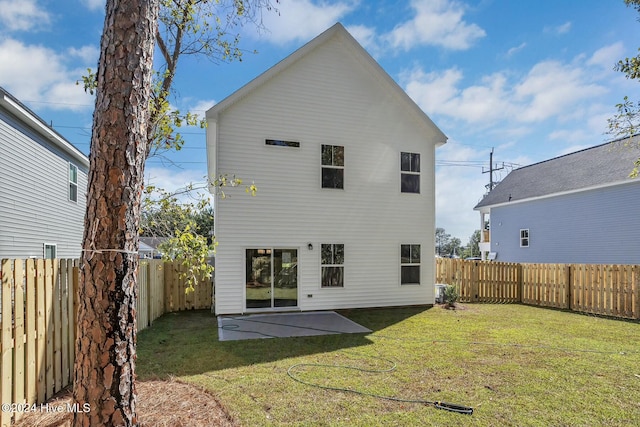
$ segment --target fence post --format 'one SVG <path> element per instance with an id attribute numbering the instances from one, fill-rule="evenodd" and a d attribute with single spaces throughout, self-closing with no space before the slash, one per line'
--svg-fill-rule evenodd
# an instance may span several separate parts
<path id="1" fill-rule="evenodd" d="M 1 339 L 2 358 L 0 366 L 1 383 L 0 394 L 2 404 L 12 403 L 12 369 L 13 363 L 12 322 L 11 285 L 12 287 L 11 279 L 12 273 L 10 260 L 4 258 L 1 262 L 1 279 L 2 284 L 1 301 L 2 310 L 1 315 L 2 320 L 1 325 L 2 326 Z M 10 411 L 2 411 L 0 414 L 0 421 L 3 426 L 10 426 L 12 415 Z"/>
<path id="2" fill-rule="evenodd" d="M 572 270 L 573 268 L 571 264 L 565 264 L 564 270 L 565 292 L 565 296 L 566 300 L 565 304 L 565 308 L 572 311 L 572 300 L 573 294 L 572 296 L 573 287 L 572 278 L 573 280 Z"/>
<path id="3" fill-rule="evenodd" d="M 517 263 L 516 266 L 516 302 L 518 303 L 522 303 L 523 287 L 523 266 L 521 263 Z"/>
<path id="4" fill-rule="evenodd" d="M 633 284 L 631 287 L 632 297 L 633 316 L 634 319 L 640 319 L 640 265 L 636 265 L 633 270 Z"/>
<path id="5" fill-rule="evenodd" d="M 472 292 L 471 298 L 473 302 L 477 302 L 479 299 L 479 271 L 478 262 L 474 261 L 472 264 L 471 279 L 471 294 Z"/>

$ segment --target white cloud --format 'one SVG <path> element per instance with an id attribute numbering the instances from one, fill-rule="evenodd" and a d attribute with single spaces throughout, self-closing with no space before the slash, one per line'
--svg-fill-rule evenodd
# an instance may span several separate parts
<path id="1" fill-rule="evenodd" d="M 472 209 L 482 197 L 485 192 L 484 186 L 488 181 L 488 177 L 482 174 L 480 166 L 471 168 L 467 167 L 439 166 L 436 169 L 436 226 L 444 228 L 446 232 L 461 239 L 463 245 L 467 243 L 472 231 L 480 228 L 480 214 Z M 458 144 L 453 140 L 436 150 L 436 160 L 446 159 L 460 162 L 475 161 L 479 158 L 484 158 L 486 154 L 470 147 Z"/>
<path id="2" fill-rule="evenodd" d="M 526 42 L 524 42 L 519 45 L 515 47 L 510 48 L 507 52 L 507 56 L 512 56 L 518 52 L 522 50 L 527 46 Z"/>
<path id="3" fill-rule="evenodd" d="M 172 193 L 184 190 L 188 185 L 192 184 L 195 189 L 192 196 L 196 196 L 199 194 L 203 194 L 208 197 L 209 195 L 206 185 L 206 172 L 190 169 L 178 171 L 174 168 L 166 168 L 146 165 L 145 170 L 145 185 L 152 185 Z M 192 202 L 195 200 L 186 193 L 184 193 L 178 198 L 183 202 Z"/>
<path id="4" fill-rule="evenodd" d="M 453 0 L 411 0 L 411 6 L 416 15 L 410 20 L 397 26 L 385 37 L 392 47 L 406 51 L 418 45 L 429 45 L 440 46 L 448 49 L 461 50 L 468 49 L 477 40 L 485 36 L 485 31 L 476 24 L 466 22 L 463 18 L 465 11 L 464 5 Z"/>
<path id="5" fill-rule="evenodd" d="M 51 18 L 48 12 L 38 5 L 36 0 L 0 0 L 0 23 L 9 31 L 23 31 L 43 28 L 48 26 L 51 22 Z"/>
<path id="6" fill-rule="evenodd" d="M 304 0 L 282 0 L 277 7 L 279 14 L 268 13 L 263 16 L 263 21 L 268 33 L 262 35 L 271 42 L 279 45 L 300 40 L 306 42 L 330 27 L 355 8 L 357 2 L 351 1 L 342 1 L 336 2 Z"/>
<path id="7" fill-rule="evenodd" d="M 358 42 L 362 46 L 371 54 L 374 55 L 378 53 L 380 48 L 378 44 L 377 39 L 376 32 L 374 28 L 362 25 L 357 25 L 353 26 L 349 26 L 347 30 Z"/>
<path id="8" fill-rule="evenodd" d="M 212 100 L 200 100 L 195 103 L 187 109 L 194 114 L 198 115 L 199 119 L 204 119 L 206 111 L 212 107 L 216 104 L 216 100 L 210 99 Z"/>
<path id="9" fill-rule="evenodd" d="M 533 66 L 524 80 L 515 86 L 513 92 L 515 98 L 523 107 L 518 115 L 519 120 L 530 122 L 541 121 L 554 116 L 560 116 L 575 113 L 575 107 L 585 100 L 599 96 L 607 91 L 603 86 L 590 81 L 584 70 L 573 64 L 563 64 L 557 61 L 543 61 Z"/>
<path id="10" fill-rule="evenodd" d="M 97 46 L 89 45 L 78 48 L 71 47 L 67 51 L 70 56 L 77 58 L 81 60 L 86 63 L 91 63 L 96 64 L 92 69 L 96 69 L 99 58 L 99 50 Z"/>
<path id="11" fill-rule="evenodd" d="M 405 88 L 410 97 L 428 114 L 442 114 L 476 124 L 485 124 L 493 122 L 503 117 L 513 107 L 509 101 L 506 77 L 498 73 L 483 78 L 480 84 L 461 89 L 458 87 L 464 78 L 462 72 L 456 69 L 448 69 L 441 73 L 425 73 L 418 69 L 409 75 Z"/>
<path id="12" fill-rule="evenodd" d="M 587 65 L 598 66 L 610 71 L 613 67 L 625 54 L 625 50 L 622 42 L 620 42 L 598 49 L 587 61 Z"/>
<path id="13" fill-rule="evenodd" d="M 405 82 L 405 90 L 410 97 L 426 112 L 430 114 L 437 112 L 447 114 L 442 109 L 442 105 L 447 103 L 459 95 L 460 91 L 457 87 L 462 79 L 462 72 L 456 69 L 448 69 L 440 73 L 436 72 L 426 73 L 421 69 L 416 69 L 401 79 Z"/>
<path id="14" fill-rule="evenodd" d="M 82 0 L 82 3 L 90 10 L 95 10 L 104 9 L 105 7 L 105 0 Z"/>
<path id="15" fill-rule="evenodd" d="M 560 122 L 570 120 L 580 120 L 584 123 L 590 118 L 589 114 L 603 114 L 593 109 L 593 101 L 608 91 L 604 82 L 600 83 L 592 69 L 581 67 L 579 60 L 568 64 L 555 61 L 543 61 L 536 64 L 523 76 L 518 80 L 514 79 L 514 73 L 499 72 L 481 77 L 477 83 L 463 87 L 464 79 L 462 71 L 455 69 L 450 69 L 439 72 L 425 73 L 420 68 L 404 74 L 401 79 L 407 93 L 426 113 L 443 115 L 482 127 L 486 127 L 500 123 L 501 129 L 506 130 L 520 124 L 533 124 L 552 118 Z"/>
<path id="16" fill-rule="evenodd" d="M 544 33 L 559 35 L 568 33 L 571 30 L 572 24 L 570 21 L 566 22 L 566 23 L 552 27 L 548 26 L 543 29 Z"/>
<path id="17" fill-rule="evenodd" d="M 48 107 L 55 109 L 65 109 L 80 110 L 93 107 L 93 98 L 85 93 L 82 86 L 75 84 L 86 67 L 76 68 L 69 68 L 66 55 L 61 55 L 50 49 L 36 45 L 27 45 L 19 41 L 11 39 L 0 40 L 0 80 L 5 88 L 20 100 L 32 101 L 48 103 Z"/>

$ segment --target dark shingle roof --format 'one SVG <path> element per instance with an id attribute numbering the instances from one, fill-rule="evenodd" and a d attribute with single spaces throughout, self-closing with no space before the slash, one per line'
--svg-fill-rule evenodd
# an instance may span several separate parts
<path id="1" fill-rule="evenodd" d="M 562 192 L 571 191 L 632 180 L 629 176 L 635 162 L 640 156 L 640 136 L 636 136 L 631 139 L 614 141 L 537 163 L 514 170 L 510 173 L 489 193 L 476 205 L 474 209 L 514 201 L 549 195 Z"/>

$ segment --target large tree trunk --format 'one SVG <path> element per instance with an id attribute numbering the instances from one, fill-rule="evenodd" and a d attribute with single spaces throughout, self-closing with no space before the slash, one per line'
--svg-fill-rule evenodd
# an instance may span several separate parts
<path id="1" fill-rule="evenodd" d="M 75 413 L 74 426 L 124 426 L 137 425 L 135 379 L 136 339 L 136 311 L 139 213 L 147 143 L 153 55 L 158 13 L 158 0 L 108 0 L 97 77 L 97 96 L 94 114 L 81 275 L 78 296 L 78 321 L 74 378 L 74 398 L 81 409 L 89 406 L 90 411 Z"/>

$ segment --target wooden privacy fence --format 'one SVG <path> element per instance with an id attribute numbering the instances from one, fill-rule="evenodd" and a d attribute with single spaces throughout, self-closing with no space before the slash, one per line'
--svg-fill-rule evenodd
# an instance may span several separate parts
<path id="1" fill-rule="evenodd" d="M 545 307 L 551 307 L 608 316 L 632 319 L 640 319 L 640 265 L 540 264 L 527 264 L 492 262 L 440 258 L 436 260 L 436 282 L 457 286 L 461 302 L 520 303 Z"/>
<path id="2" fill-rule="evenodd" d="M 77 301 L 76 295 L 79 279 L 78 260 L 66 259 L 55 260 L 31 259 L 25 260 L 3 259 L 0 265 L 0 276 L 2 285 L 0 289 L 0 328 L 1 332 L 0 351 L 0 395 L 3 409 L 0 415 L 0 423 L 2 427 L 10 425 L 12 418 L 18 420 L 22 413 L 18 411 L 4 410 L 6 404 L 22 405 L 43 403 L 59 391 L 72 383 L 75 351 Z M 139 331 L 149 326 L 157 318 L 167 312 L 195 309 L 210 309 L 212 302 L 212 288 L 210 279 L 203 278 L 195 287 L 195 292 L 185 293 L 186 285 L 180 274 L 182 267 L 179 263 L 164 262 L 160 260 L 141 260 L 138 275 L 137 325 Z"/>

